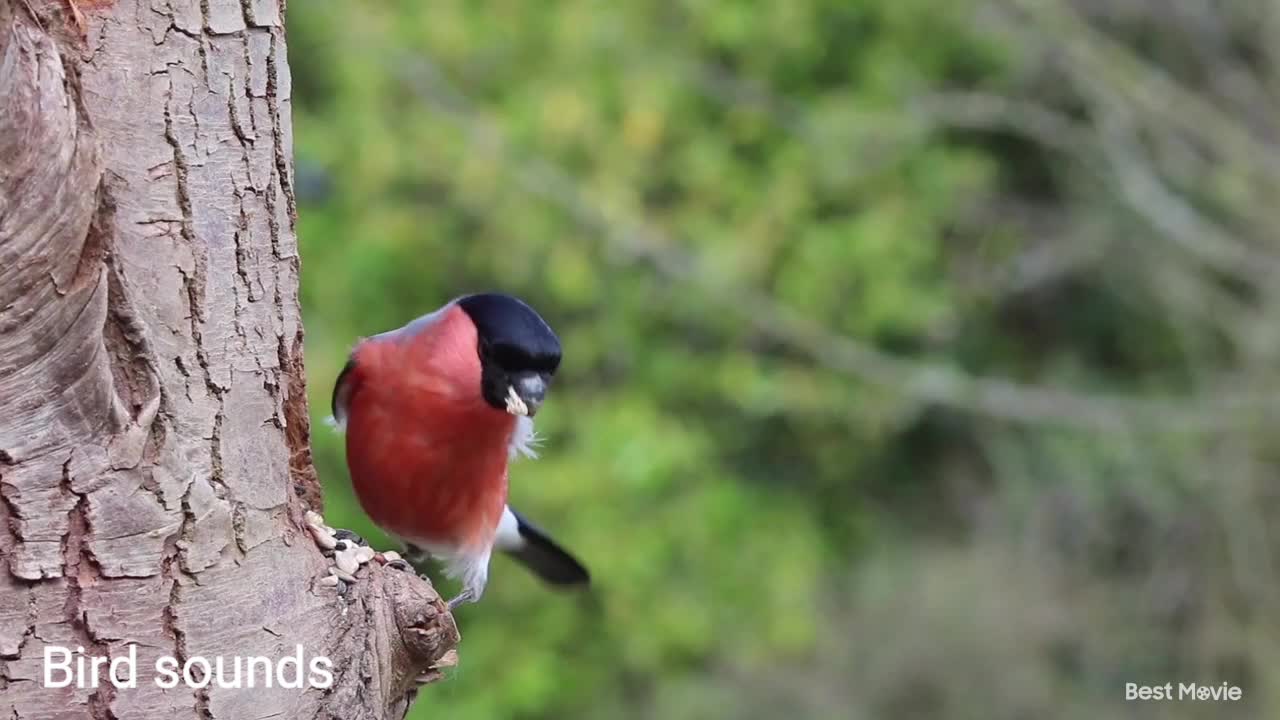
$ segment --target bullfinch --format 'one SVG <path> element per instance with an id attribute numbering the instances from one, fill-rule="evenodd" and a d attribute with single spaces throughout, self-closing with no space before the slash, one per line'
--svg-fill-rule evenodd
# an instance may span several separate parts
<path id="1" fill-rule="evenodd" d="M 587 585 L 590 574 L 579 561 L 508 505 L 508 464 L 519 455 L 535 457 L 533 419 L 543 402 L 562 358 L 560 340 L 539 314 L 515 297 L 494 292 L 462 296 L 398 329 L 364 339 L 355 346 L 336 383 L 332 401 L 333 418 L 346 434 L 346 459 L 357 499 L 375 524 L 405 542 L 410 552 L 423 552 L 443 562 L 447 576 L 461 581 L 462 591 L 448 603 L 451 608 L 480 599 L 486 587 L 490 557 L 495 549 L 508 553 L 542 579 L 555 586 Z"/>

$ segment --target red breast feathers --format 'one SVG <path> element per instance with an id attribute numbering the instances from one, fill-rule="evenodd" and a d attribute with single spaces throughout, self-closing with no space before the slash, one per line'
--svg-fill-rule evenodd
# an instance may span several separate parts
<path id="1" fill-rule="evenodd" d="M 460 548 L 490 545 L 506 502 L 508 449 L 516 418 L 487 404 L 481 394 L 481 365 L 477 352 L 477 327 L 463 310 L 453 303 L 402 328 L 363 340 L 354 350 L 351 364 L 341 381 L 345 407 L 347 459 L 357 497 L 374 523 L 409 541 Z"/>

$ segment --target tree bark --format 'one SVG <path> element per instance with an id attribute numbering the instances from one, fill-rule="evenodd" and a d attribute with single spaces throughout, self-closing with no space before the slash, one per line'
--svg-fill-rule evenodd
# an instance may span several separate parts
<path id="1" fill-rule="evenodd" d="M 319 583 L 329 565 L 306 531 L 302 513 L 320 502 L 311 458 L 303 370 L 290 120 L 290 86 L 279 0 L 0 0 L 0 566 L 0 716 L 7 718 L 95 717 L 233 718 L 402 717 L 422 675 L 429 679 L 457 642 L 457 629 L 432 587 L 413 575 L 370 565 L 345 596 Z M 247 688 L 160 689 L 153 681 L 156 658 L 286 657 L 301 645 L 306 658 L 325 655 L 334 665 L 331 689 Z M 97 687 L 44 688 L 44 647 L 82 647 L 88 656 L 122 657 L 137 647 L 137 688 L 115 688 L 100 668 Z"/>

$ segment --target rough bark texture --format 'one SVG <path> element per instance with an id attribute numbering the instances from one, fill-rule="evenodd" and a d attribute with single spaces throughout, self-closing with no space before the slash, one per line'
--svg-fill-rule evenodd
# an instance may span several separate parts
<path id="1" fill-rule="evenodd" d="M 412 696 L 415 677 L 439 663 L 457 641 L 457 629 L 430 585 L 408 574 L 371 567 L 346 597 L 318 583 L 328 565 L 303 528 L 302 512 L 319 498 L 310 458 L 298 301 L 288 72 L 280 0 L 132 0 L 71 4 L 64 0 L 0 0 L 0 566 L 0 717 L 207 718 L 400 717 Z M 287 656 L 298 646 L 334 661 L 337 679 L 333 689 L 160 689 L 152 682 L 155 657 Z M 42 687 L 43 650 L 49 644 L 115 657 L 138 646 L 138 688 L 114 689 L 102 669 L 98 689 Z"/>

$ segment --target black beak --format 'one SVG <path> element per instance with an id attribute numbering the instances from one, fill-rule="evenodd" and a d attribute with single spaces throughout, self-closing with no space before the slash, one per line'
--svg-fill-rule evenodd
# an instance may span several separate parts
<path id="1" fill-rule="evenodd" d="M 525 414 L 530 417 L 534 416 L 545 398 L 548 384 L 546 379 L 539 374 L 531 373 L 516 376 L 513 380 L 511 387 L 515 394 L 523 403 L 527 412 L 518 414 Z"/>

